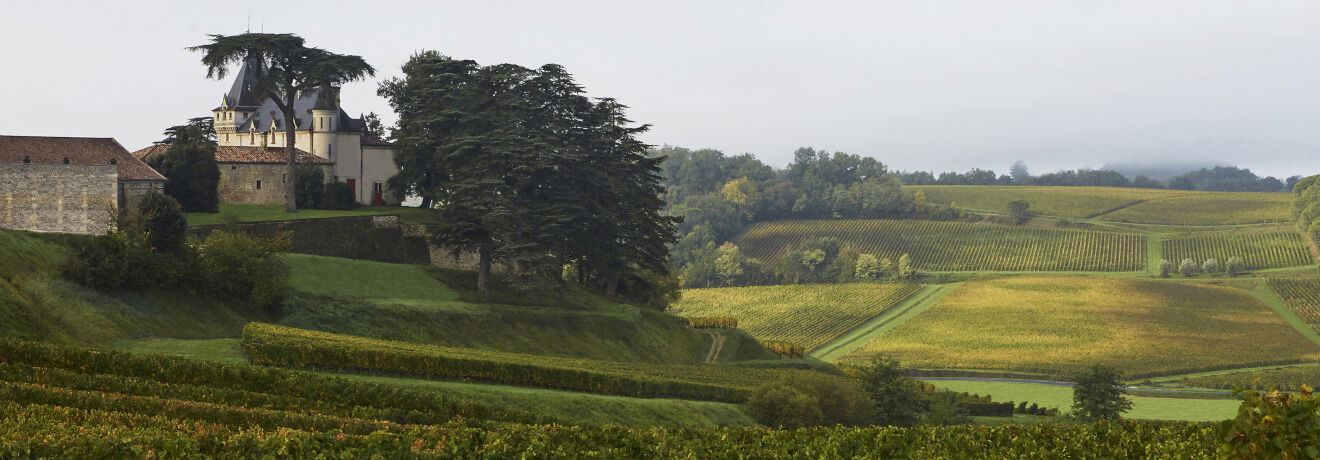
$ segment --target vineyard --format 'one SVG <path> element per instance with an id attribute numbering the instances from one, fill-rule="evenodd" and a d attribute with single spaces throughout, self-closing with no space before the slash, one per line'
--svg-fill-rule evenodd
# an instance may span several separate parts
<path id="1" fill-rule="evenodd" d="M 1090 277 L 1034 276 L 984 279 L 966 282 L 925 312 L 843 358 L 843 362 L 863 362 L 873 355 L 886 354 L 914 367 L 1006 370 L 1065 375 L 1095 364 L 1109 365 L 1134 376 L 1234 366 L 1247 366 L 1320 358 L 1320 348 L 1305 338 L 1247 291 L 1229 286 Z"/>
<path id="2" fill-rule="evenodd" d="M 1219 429 L 1207 424 L 1134 422 L 1001 426 L 824 428 L 795 430 L 752 428 L 675 429 L 547 425 L 524 414 L 497 411 L 444 397 L 439 393 L 350 381 L 298 371 L 191 361 L 165 356 L 142 356 L 0 339 L 0 453 L 17 458 L 729 458 L 1016 458 L 1045 455 L 1070 458 L 1212 458 L 1221 436 Z"/>
<path id="3" fill-rule="evenodd" d="M 1161 242 L 1164 259 L 1176 264 L 1188 257 L 1199 263 L 1211 258 L 1217 258 L 1222 266 L 1231 257 L 1240 257 L 1248 269 L 1256 269 L 1279 268 L 1314 264 L 1314 259 L 1301 235 L 1290 228 L 1265 231 L 1223 231 L 1183 234 L 1166 238 Z"/>
<path id="4" fill-rule="evenodd" d="M 1320 279 L 1310 278 L 1270 278 L 1268 282 L 1269 286 L 1293 311 L 1313 328 L 1320 332 Z M 1320 380 L 1315 383 L 1320 384 Z"/>
<path id="5" fill-rule="evenodd" d="M 821 345 L 871 319 L 919 290 L 919 285 L 904 283 L 852 283 L 845 284 L 764 286 L 697 289 L 684 290 L 681 301 L 670 308 L 673 313 L 686 317 L 727 317 L 737 319 L 736 324 L 759 340 L 793 343 L 809 350 Z"/>
<path id="6" fill-rule="evenodd" d="M 1310 366 L 1290 367 L 1196 377 L 1179 380 L 1179 384 L 1195 387 L 1231 390 L 1235 388 L 1247 388 L 1261 390 L 1277 389 L 1284 391 L 1298 391 L 1303 384 L 1313 387 L 1320 386 L 1320 366 Z"/>
<path id="7" fill-rule="evenodd" d="M 1027 200 L 1031 205 L 1031 210 L 1043 215 L 1080 219 L 1098 215 L 1127 205 L 1171 195 L 1170 191 L 1151 189 L 1097 187 L 1031 186 L 925 186 L 905 186 L 905 189 L 924 192 L 929 202 L 945 204 L 954 204 L 963 209 L 996 212 L 1006 212 L 1008 203 L 1014 200 Z"/>
<path id="8" fill-rule="evenodd" d="M 769 260 L 776 259 L 801 241 L 811 238 L 835 237 L 845 244 L 854 245 L 862 252 L 896 260 L 903 254 L 909 254 L 917 270 L 940 271 L 1133 271 L 1142 270 L 1146 263 L 1146 240 L 1142 235 L 1041 228 L 1019 227 L 973 223 L 905 220 L 803 220 L 758 223 L 734 240 L 748 256 Z"/>
<path id="9" fill-rule="evenodd" d="M 1287 193 L 1238 192 L 1177 192 L 1181 195 L 1147 201 L 1098 217 L 1099 220 L 1135 223 L 1177 225 L 1220 225 L 1285 222 L 1290 220 L 1290 206 L 1294 195 Z"/>
<path id="10" fill-rule="evenodd" d="M 426 378 L 466 380 L 637 397 L 664 397 L 741 403 L 750 389 L 792 371 L 711 366 L 643 364 L 554 357 L 379 340 L 251 322 L 244 330 L 243 351 L 254 364 L 413 376 Z"/>

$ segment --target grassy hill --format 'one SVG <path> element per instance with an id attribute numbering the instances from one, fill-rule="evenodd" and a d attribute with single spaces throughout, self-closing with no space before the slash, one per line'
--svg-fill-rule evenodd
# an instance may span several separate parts
<path id="1" fill-rule="evenodd" d="M 857 362 L 876 354 L 885 354 L 917 367 L 1009 370 L 1064 375 L 1092 364 L 1107 364 L 1135 376 L 1279 362 L 1320 359 L 1320 347 L 1248 290 L 1231 285 L 1091 277 L 1045 276 L 1014 277 L 990 277 L 966 282 L 925 312 L 842 359 L 846 362 Z"/>

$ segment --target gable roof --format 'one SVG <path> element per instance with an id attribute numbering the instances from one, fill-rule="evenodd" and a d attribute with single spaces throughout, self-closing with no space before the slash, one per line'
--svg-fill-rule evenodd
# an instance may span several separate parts
<path id="1" fill-rule="evenodd" d="M 285 149 L 281 147 L 235 146 L 217 146 L 215 154 L 217 163 L 248 163 L 271 164 L 284 164 L 287 160 Z M 133 152 L 132 156 L 144 160 L 148 157 L 159 154 L 164 154 L 168 149 L 168 144 L 158 144 Z M 333 164 L 330 160 L 314 155 L 297 148 L 298 161 L 319 164 Z"/>
<path id="2" fill-rule="evenodd" d="M 167 180 L 162 175 L 129 153 L 125 148 L 112 138 L 53 137 L 0 135 L 0 162 L 21 163 L 25 161 L 44 164 L 63 164 L 67 158 L 69 164 L 92 165 L 117 164 L 119 180 Z"/>

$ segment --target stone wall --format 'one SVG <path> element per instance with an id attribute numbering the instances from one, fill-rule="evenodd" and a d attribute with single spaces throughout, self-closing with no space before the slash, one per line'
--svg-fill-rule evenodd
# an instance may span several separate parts
<path id="1" fill-rule="evenodd" d="M 248 163 L 219 163 L 220 179 L 218 185 L 219 201 L 226 204 L 283 204 L 285 197 L 285 181 L 288 170 L 286 164 Z M 319 165 L 323 170 L 324 177 L 328 180 L 333 177 L 332 165 Z"/>
<path id="2" fill-rule="evenodd" d="M 425 265 L 431 263 L 431 251 L 425 238 L 404 235 L 397 216 L 354 216 L 351 217 L 244 223 L 238 225 L 243 232 L 256 235 L 269 235 L 282 231 L 292 231 L 292 247 L 291 252 L 295 253 L 376 261 L 380 262 Z M 218 225 L 193 227 L 188 230 L 191 235 L 203 236 L 222 227 Z"/>
<path id="3" fill-rule="evenodd" d="M 111 228 L 117 205 L 118 168 L 113 165 L 85 165 L 0 163 L 0 227 L 30 231 L 93 234 L 103 234 Z"/>
<path id="4" fill-rule="evenodd" d="M 119 182 L 120 192 L 120 208 L 135 209 L 140 203 L 144 195 L 150 191 L 154 190 L 164 194 L 164 181 L 128 180 Z"/>

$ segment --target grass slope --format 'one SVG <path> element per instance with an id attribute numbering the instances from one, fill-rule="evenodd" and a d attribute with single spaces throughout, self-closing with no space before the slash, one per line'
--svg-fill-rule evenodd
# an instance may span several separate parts
<path id="1" fill-rule="evenodd" d="M 873 341 L 843 361 L 859 362 L 875 354 L 888 354 L 913 367 L 992 369 L 1065 375 L 1093 364 L 1105 364 L 1138 375 L 1320 358 L 1320 349 L 1249 292 L 1232 286 L 1092 277 L 1024 276 L 982 279 L 966 282 L 923 314 Z"/>
<path id="2" fill-rule="evenodd" d="M 764 286 L 698 289 L 683 290 L 682 300 L 671 308 L 674 313 L 686 317 L 732 317 L 738 319 L 739 327 L 758 339 L 790 342 L 811 350 L 849 331 L 892 307 L 919 290 L 920 286 L 906 283 L 852 283 L 844 284 Z"/>
<path id="3" fill-rule="evenodd" d="M 765 222 L 754 225 L 733 241 L 749 256 L 769 261 L 777 259 L 800 242 L 808 238 L 833 237 L 862 251 L 895 261 L 903 254 L 909 254 L 917 269 L 932 271 L 1039 271 L 1139 271 L 1146 267 L 1146 242 L 1143 236 L 1135 234 L 1009 226 L 984 223 L 946 222 L 907 220 L 804 220 Z"/>

